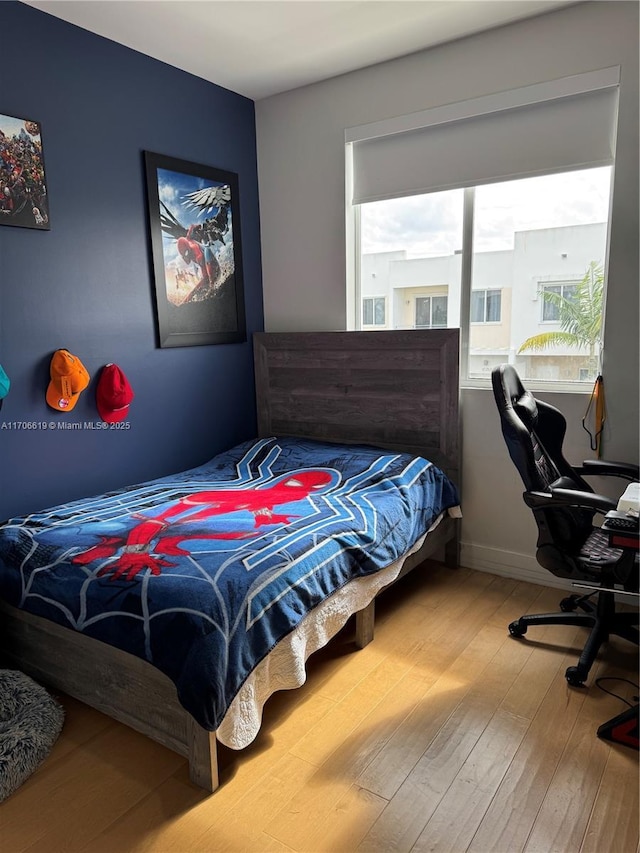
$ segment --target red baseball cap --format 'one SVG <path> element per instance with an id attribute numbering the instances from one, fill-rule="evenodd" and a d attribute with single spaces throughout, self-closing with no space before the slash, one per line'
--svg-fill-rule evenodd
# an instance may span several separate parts
<path id="1" fill-rule="evenodd" d="M 124 373 L 116 364 L 111 363 L 104 366 L 101 372 L 96 389 L 96 399 L 98 412 L 103 421 L 109 423 L 119 422 L 125 419 L 128 415 L 130 403 L 135 396 Z"/>

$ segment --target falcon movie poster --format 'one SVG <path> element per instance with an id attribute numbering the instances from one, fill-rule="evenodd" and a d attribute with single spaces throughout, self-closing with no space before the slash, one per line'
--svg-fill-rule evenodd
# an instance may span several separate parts
<path id="1" fill-rule="evenodd" d="M 159 343 L 160 347 L 186 346 L 242 342 L 246 337 L 241 257 L 237 174 L 149 152 L 145 152 L 151 239 L 154 270 Z"/>

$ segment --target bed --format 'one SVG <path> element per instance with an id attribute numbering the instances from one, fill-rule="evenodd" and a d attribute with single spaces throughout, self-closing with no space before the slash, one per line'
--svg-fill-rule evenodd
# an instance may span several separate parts
<path id="1" fill-rule="evenodd" d="M 357 643 L 361 648 L 373 638 L 375 595 L 432 555 L 442 551 L 448 564 L 458 564 L 458 330 L 397 332 L 267 333 L 254 335 L 258 436 L 189 471 L 8 521 L 0 530 L 0 588 L 5 658 L 17 668 L 139 730 L 188 758 L 191 780 L 211 792 L 218 786 L 216 742 L 238 749 L 250 743 L 259 730 L 263 705 L 274 691 L 302 685 L 306 658 L 327 643 L 355 613 Z"/>

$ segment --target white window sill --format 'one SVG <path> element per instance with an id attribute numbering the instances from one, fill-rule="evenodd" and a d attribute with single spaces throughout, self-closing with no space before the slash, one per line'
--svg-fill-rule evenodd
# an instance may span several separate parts
<path id="1" fill-rule="evenodd" d="M 586 382 L 567 382 L 520 378 L 525 388 L 533 393 L 537 392 L 550 393 L 564 393 L 591 394 L 595 380 Z M 460 379 L 460 390 L 471 389 L 479 389 L 492 390 L 491 381 L 490 376 L 486 379 L 474 378 Z"/>

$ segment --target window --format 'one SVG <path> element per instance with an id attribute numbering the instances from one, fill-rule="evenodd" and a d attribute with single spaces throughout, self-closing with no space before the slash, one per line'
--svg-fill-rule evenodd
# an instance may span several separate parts
<path id="1" fill-rule="evenodd" d="M 487 382 L 493 366 L 506 362 L 515 364 L 522 378 L 571 387 L 571 383 L 588 381 L 598 373 L 601 342 L 601 329 L 611 167 L 573 171 L 438 193 L 366 203 L 359 206 L 360 269 L 363 283 L 372 284 L 387 296 L 363 298 L 362 327 L 377 328 L 429 328 L 464 327 L 463 308 L 464 290 L 468 288 L 468 337 L 463 382 Z M 463 276 L 463 252 L 470 253 L 468 279 Z M 470 209 L 473 228 L 465 230 L 462 222 Z M 504 286 L 495 288 L 496 279 Z"/>
<path id="2" fill-rule="evenodd" d="M 366 307 L 372 293 L 387 294 L 385 309 L 386 328 L 399 329 L 446 327 L 451 313 L 454 318 L 454 325 L 458 325 L 460 287 L 463 210 L 464 193 L 461 189 L 428 195 L 386 200 L 362 205 L 358 208 L 359 230 L 358 260 L 360 292 L 368 295 L 362 299 L 362 327 L 372 328 L 373 307 Z"/>
<path id="3" fill-rule="evenodd" d="M 501 291 L 496 289 L 491 290 L 472 291 L 471 296 L 471 322 L 477 323 L 500 322 L 501 316 Z"/>
<path id="4" fill-rule="evenodd" d="M 563 301 L 569 303 L 575 303 L 577 295 L 576 293 L 578 282 L 567 284 L 562 283 L 551 285 L 545 285 L 541 287 L 542 297 L 542 322 L 559 322 L 561 318 L 561 306 Z M 550 298 L 545 297 L 545 294 L 550 294 Z"/>
<path id="5" fill-rule="evenodd" d="M 513 363 L 524 380 L 558 384 L 570 388 L 572 383 L 584 381 L 584 376 L 597 375 L 600 356 L 603 306 L 604 264 L 607 243 L 611 166 L 593 169 L 565 172 L 477 187 L 473 192 L 473 231 L 472 288 L 499 274 L 506 286 L 502 290 L 501 324 L 484 326 L 474 325 L 469 330 L 467 380 L 481 379 L 485 374 L 477 370 L 475 356 L 482 355 Z"/>
<path id="6" fill-rule="evenodd" d="M 523 379 L 555 383 L 554 388 L 566 390 L 599 372 L 612 165 L 614 161 L 620 68 L 612 67 L 431 108 L 345 130 L 348 199 L 347 246 L 348 328 L 360 328 L 360 293 L 371 293 L 371 277 L 375 279 L 374 293 L 387 293 L 386 328 L 461 326 L 461 382 L 486 386 L 492 367 L 504 362 L 514 363 Z"/>
<path id="7" fill-rule="evenodd" d="M 362 323 L 366 326 L 383 326 L 386 324 L 385 313 L 386 315 L 385 297 L 367 297 L 362 300 Z"/>
<path id="8" fill-rule="evenodd" d="M 447 296 L 430 296 L 428 297 L 416 297 L 415 306 L 415 328 L 447 328 Z"/>

